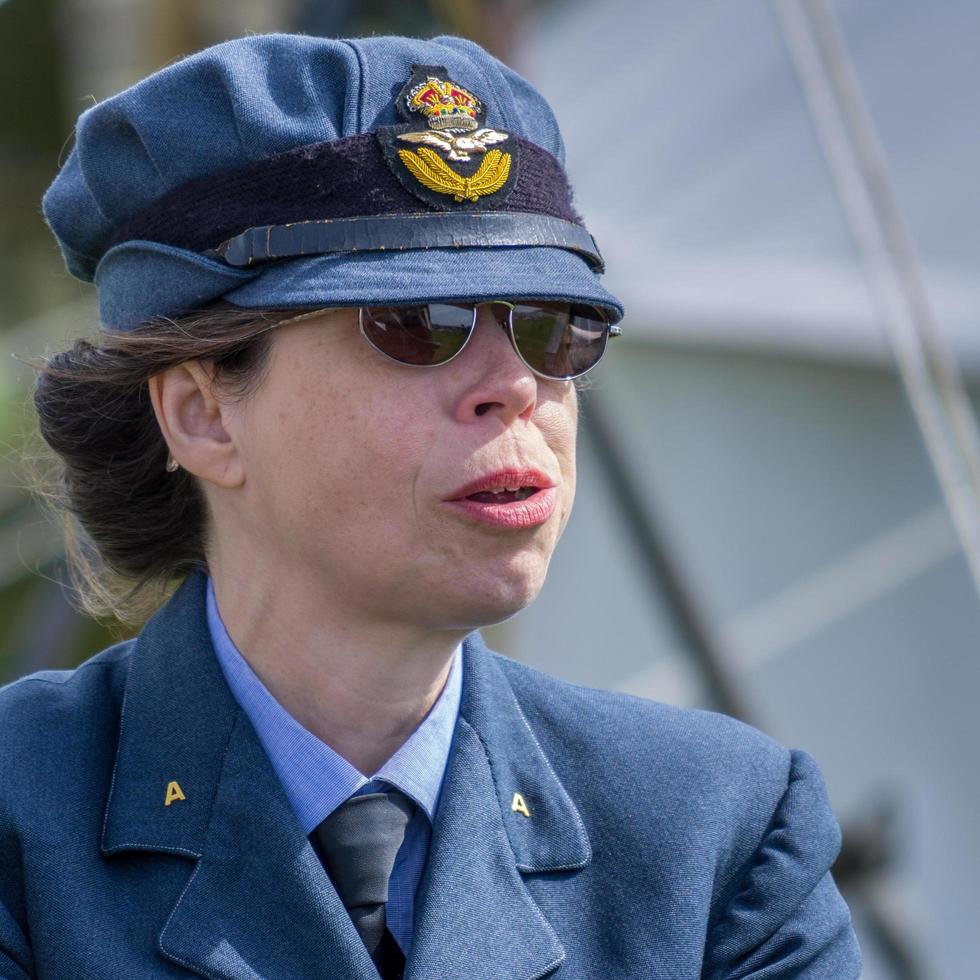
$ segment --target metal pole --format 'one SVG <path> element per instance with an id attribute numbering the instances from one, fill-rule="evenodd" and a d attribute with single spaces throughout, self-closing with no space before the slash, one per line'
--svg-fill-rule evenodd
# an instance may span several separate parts
<path id="1" fill-rule="evenodd" d="M 890 340 L 904 384 L 972 576 L 975 589 L 980 592 L 980 435 L 955 360 L 945 345 L 934 313 L 914 245 L 889 181 L 886 161 L 860 86 L 833 15 L 822 0 L 771 0 L 804 92 L 833 179 L 848 227 L 860 252 L 879 319 Z"/>
<path id="2" fill-rule="evenodd" d="M 631 473 L 614 427 L 608 421 L 597 391 L 588 390 L 581 406 L 581 420 L 593 451 L 610 486 L 619 518 L 628 530 L 630 539 L 647 574 L 650 587 L 659 590 L 665 598 L 681 643 L 697 663 L 706 682 L 712 699 L 720 711 L 750 723 L 750 713 L 728 666 L 736 662 L 734 655 L 724 649 L 724 645 L 701 610 L 694 591 L 689 585 L 655 515 L 655 505 L 647 488 L 642 491 Z"/>
<path id="3" fill-rule="evenodd" d="M 873 302 L 893 348 L 900 373 L 938 479 L 978 595 L 980 586 L 980 436 L 955 360 L 943 342 L 913 242 L 889 181 L 886 159 L 841 33 L 828 6 L 821 0 L 771 0 L 803 89 L 847 224 L 862 258 Z M 874 871 L 886 867 L 889 855 L 870 845 L 887 839 L 880 829 L 863 840 L 857 835 L 834 869 L 864 903 L 869 930 L 896 977 L 911 980 L 922 975 L 918 959 L 899 923 L 893 922 L 872 888 Z"/>

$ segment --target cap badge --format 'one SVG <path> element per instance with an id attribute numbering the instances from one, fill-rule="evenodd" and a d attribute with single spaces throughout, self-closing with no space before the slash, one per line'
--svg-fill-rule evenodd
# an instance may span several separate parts
<path id="1" fill-rule="evenodd" d="M 515 173 L 517 143 L 509 134 L 483 125 L 486 108 L 479 98 L 448 77 L 446 69 L 441 66 L 415 65 L 411 76 L 396 97 L 396 109 L 404 124 L 379 130 L 377 134 L 389 165 L 407 189 L 417 196 L 443 210 L 455 204 L 472 204 L 491 196 L 500 201 L 511 190 Z M 512 142 L 506 149 L 489 149 L 494 143 Z M 405 143 L 417 145 L 417 150 L 406 148 Z"/>

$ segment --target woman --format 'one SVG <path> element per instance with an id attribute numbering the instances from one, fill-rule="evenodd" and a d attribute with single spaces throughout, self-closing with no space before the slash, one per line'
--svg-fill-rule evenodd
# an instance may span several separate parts
<path id="1" fill-rule="evenodd" d="M 596 364 L 623 309 L 600 284 L 601 256 L 571 204 L 556 121 L 530 85 L 470 42 L 456 38 L 331 40 L 280 35 L 231 41 L 173 65 L 82 115 L 75 148 L 43 202 L 71 272 L 97 284 L 104 330 L 99 347 L 81 343 L 44 366 L 35 398 L 44 437 L 62 459 L 65 505 L 77 523 L 72 559 L 89 608 L 125 612 L 176 580 L 181 586 L 135 638 L 107 649 L 74 671 L 35 674 L 0 692 L 0 971 L 6 977 L 160 976 L 249 977 L 858 977 L 860 961 L 848 913 L 828 872 L 840 841 L 814 761 L 728 718 L 571 686 L 488 652 L 477 628 L 512 616 L 535 598 L 571 509 L 575 485 L 576 380 Z"/>

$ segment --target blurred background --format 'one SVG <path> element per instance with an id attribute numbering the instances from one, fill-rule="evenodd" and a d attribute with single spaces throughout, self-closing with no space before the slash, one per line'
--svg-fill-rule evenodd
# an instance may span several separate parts
<path id="1" fill-rule="evenodd" d="M 582 398 L 579 499 L 542 595 L 527 611 L 485 633 L 495 648 L 573 681 L 735 714 L 819 760 L 846 840 L 835 872 L 854 912 L 870 980 L 977 977 L 973 938 L 980 915 L 980 711 L 980 516 L 980 461 L 974 407 L 980 388 L 980 134 L 978 119 L 980 4 L 958 0 L 418 0 L 0 0 L 0 657 L 0 683 L 41 668 L 71 666 L 132 629 L 84 620 L 66 600 L 60 536 L 23 489 L 32 372 L 15 358 L 56 350 L 97 331 L 93 290 L 69 278 L 40 216 L 39 199 L 67 152 L 77 113 L 183 54 L 242 33 L 287 30 L 328 35 L 454 32 L 481 42 L 533 81 L 553 104 L 563 130 L 577 203 L 608 259 L 608 286 L 626 302 L 624 330 Z"/>

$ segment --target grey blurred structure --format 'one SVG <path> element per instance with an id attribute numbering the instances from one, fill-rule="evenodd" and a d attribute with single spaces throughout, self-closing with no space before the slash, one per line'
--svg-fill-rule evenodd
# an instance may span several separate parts
<path id="1" fill-rule="evenodd" d="M 554 0 L 514 31 L 514 4 L 501 4 L 514 45 L 507 58 L 545 93 L 563 125 L 576 201 L 608 259 L 608 284 L 627 304 L 624 332 L 583 397 L 578 501 L 539 600 L 519 616 L 486 632 L 496 648 L 570 680 L 681 704 L 731 710 L 818 759 L 860 868 L 842 867 L 866 957 L 865 980 L 975 977 L 973 929 L 980 916 L 980 791 L 975 754 L 980 740 L 980 605 L 956 525 L 894 356 L 894 337 L 852 220 L 787 28 L 787 14 L 822 11 L 835 22 L 884 162 L 884 177 L 911 244 L 942 345 L 955 357 L 969 392 L 980 393 L 980 193 L 980 139 L 974 102 L 980 86 L 980 6 L 968 0 L 601 0 Z M 350 3 L 124 3 L 120 0 L 74 0 L 58 5 L 68 106 L 77 113 L 82 96 L 104 97 L 190 45 L 250 30 L 328 29 L 352 16 Z M 70 336 L 96 329 L 90 295 L 61 279 L 51 255 L 32 265 L 31 284 L 50 280 L 49 305 L 0 341 L 19 352 L 64 346 Z M 58 541 L 15 493 L 0 497 L 0 586 L 57 557 Z M 42 666 L 54 645 L 24 631 L 7 669 Z M 0 394 L 26 382 L 3 358 Z M 58 624 L 46 594 L 28 615 Z M 454 5 L 430 3 L 434 15 Z"/>
<path id="2" fill-rule="evenodd" d="M 844 828 L 884 823 L 890 854 L 881 874 L 865 876 L 854 906 L 871 980 L 896 977 L 896 967 L 861 916 L 867 895 L 898 931 L 916 975 L 956 980 L 976 975 L 973 929 L 980 915 L 980 788 L 974 777 L 980 732 L 980 618 L 977 596 L 928 453 L 900 379 L 884 322 L 774 3 L 609 0 L 553 6 L 526 37 L 514 60 L 554 104 L 564 132 L 577 202 L 608 258 L 610 287 L 627 303 L 624 342 L 598 371 L 592 402 L 647 503 L 645 517 L 658 531 L 722 654 L 724 671 L 755 722 L 785 743 L 806 748 L 820 760 Z M 974 389 L 980 351 L 980 193 L 980 139 L 972 106 L 980 81 L 980 6 L 961 1 L 852 0 L 824 5 L 838 23 L 885 157 L 890 185 L 918 254 L 926 288 L 944 337 Z M 590 397 L 585 397 L 577 506 L 538 602 L 507 626 L 506 642 L 514 654 L 570 679 L 694 706 L 718 702 L 642 554 L 589 423 Z"/>

